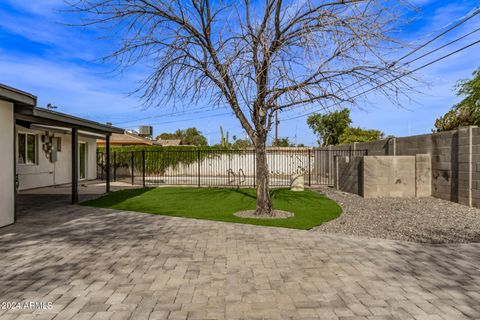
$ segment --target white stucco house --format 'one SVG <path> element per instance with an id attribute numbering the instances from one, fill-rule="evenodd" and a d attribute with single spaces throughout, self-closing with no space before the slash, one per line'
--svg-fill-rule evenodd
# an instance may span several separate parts
<path id="1" fill-rule="evenodd" d="M 34 95 L 0 84 L 0 169 L 0 223 L 0 227 L 14 223 L 15 217 L 15 196 L 18 191 L 41 187 L 71 183 L 72 187 L 72 203 L 78 203 L 78 183 L 83 180 L 91 180 L 96 178 L 96 155 L 97 139 L 106 139 L 107 151 L 109 147 L 110 135 L 114 133 L 123 134 L 123 129 L 121 129 L 46 109 L 36 107 L 37 99 Z M 107 180 L 107 191 L 109 191 L 109 180 Z"/>

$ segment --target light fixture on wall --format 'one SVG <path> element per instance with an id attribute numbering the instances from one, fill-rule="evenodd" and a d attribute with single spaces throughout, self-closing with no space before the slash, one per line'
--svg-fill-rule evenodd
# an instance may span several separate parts
<path id="1" fill-rule="evenodd" d="M 50 160 L 49 161 L 53 163 L 57 161 L 57 152 L 62 150 L 61 149 L 61 138 L 59 137 L 55 137 L 54 133 L 50 134 L 47 130 L 43 136 L 42 134 L 42 150 L 44 151 L 46 158 Z"/>

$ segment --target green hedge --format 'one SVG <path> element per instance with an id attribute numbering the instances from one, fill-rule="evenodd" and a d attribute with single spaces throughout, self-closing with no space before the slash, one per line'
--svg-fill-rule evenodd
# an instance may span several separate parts
<path id="1" fill-rule="evenodd" d="M 145 171 L 146 175 L 163 175 L 169 167 L 175 168 L 180 164 L 191 164 L 203 159 L 217 157 L 226 153 L 233 152 L 236 154 L 244 152 L 246 150 L 234 149 L 228 149 L 216 147 L 192 147 L 188 146 L 182 147 L 172 147 L 152 146 L 148 147 L 140 146 L 127 146 L 125 147 L 115 147 L 111 148 L 111 166 L 115 165 L 116 169 L 123 168 L 130 168 L 132 161 L 132 153 L 133 157 L 134 169 L 137 175 L 141 174 L 143 170 L 143 150 L 145 150 Z M 105 151 L 105 147 L 97 148 L 98 155 L 97 158 L 98 165 L 104 169 L 106 160 Z"/>

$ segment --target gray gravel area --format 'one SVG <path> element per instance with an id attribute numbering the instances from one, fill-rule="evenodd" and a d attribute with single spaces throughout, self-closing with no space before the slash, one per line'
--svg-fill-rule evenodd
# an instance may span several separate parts
<path id="1" fill-rule="evenodd" d="M 423 198 L 391 198 L 365 199 L 357 195 L 338 191 L 327 187 L 315 188 L 315 190 L 325 194 L 339 204 L 343 210 L 341 216 L 314 229 L 314 231 L 345 234 L 349 235 L 429 243 L 457 243 L 480 242 L 480 209 L 472 208 L 455 203 L 431 197 Z"/>

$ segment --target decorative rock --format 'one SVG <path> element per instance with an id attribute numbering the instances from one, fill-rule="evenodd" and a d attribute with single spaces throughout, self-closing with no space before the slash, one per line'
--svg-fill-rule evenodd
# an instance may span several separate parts
<path id="1" fill-rule="evenodd" d="M 291 190 L 294 191 L 304 191 L 304 178 L 303 174 L 293 174 L 291 178 Z"/>

